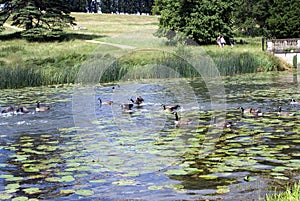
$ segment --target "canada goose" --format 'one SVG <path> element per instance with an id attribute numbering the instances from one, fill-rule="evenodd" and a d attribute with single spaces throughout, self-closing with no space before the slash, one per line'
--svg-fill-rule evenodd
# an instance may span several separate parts
<path id="1" fill-rule="evenodd" d="M 250 108 L 250 114 L 252 114 L 257 117 L 259 117 L 263 116 L 263 111 L 262 113 L 260 109 L 256 109 Z"/>
<path id="2" fill-rule="evenodd" d="M 177 112 L 173 112 L 173 113 L 175 116 L 175 121 L 174 122 L 176 127 L 179 127 L 183 125 L 187 125 L 191 123 L 191 120 L 187 119 L 179 119 Z"/>
<path id="3" fill-rule="evenodd" d="M 131 97 L 130 101 L 135 104 L 139 105 L 143 103 L 144 101 L 144 99 L 140 96 L 139 96 L 135 99 L 137 100 L 133 100 Z"/>
<path id="4" fill-rule="evenodd" d="M 50 109 L 50 106 L 42 106 L 41 108 L 40 103 L 39 101 L 35 102 L 37 103 L 36 110 L 36 112 L 42 112 L 46 111 Z"/>
<path id="5" fill-rule="evenodd" d="M 133 104 L 131 103 L 125 103 L 121 104 L 122 109 L 125 110 L 131 110 L 133 106 Z"/>
<path id="6" fill-rule="evenodd" d="M 181 106 L 179 105 L 166 105 L 162 104 L 161 106 L 163 106 L 163 110 L 165 111 L 172 112 L 175 110 L 176 110 Z"/>
<path id="7" fill-rule="evenodd" d="M 263 114 L 260 109 L 256 109 L 252 108 L 245 109 L 242 107 L 237 108 L 240 109 L 243 116 L 244 114 L 249 115 L 253 115 L 257 117 L 259 116 L 263 116 Z"/>
<path id="8" fill-rule="evenodd" d="M 14 112 L 14 108 L 12 106 L 8 106 L 8 107 L 1 111 L 1 113 L 5 113 Z"/>
<path id="9" fill-rule="evenodd" d="M 217 119 L 214 115 L 213 120 L 213 122 L 216 127 L 229 128 L 233 127 L 232 126 L 232 122 L 217 122 Z"/>
<path id="10" fill-rule="evenodd" d="M 287 112 L 282 112 L 282 109 L 280 105 L 278 108 L 278 110 L 277 115 L 280 116 L 293 116 L 296 114 Z"/>
<path id="11" fill-rule="evenodd" d="M 112 87 L 112 89 L 115 89 L 117 86 L 119 89 L 120 85 L 118 83 L 117 85 Z"/>
<path id="12" fill-rule="evenodd" d="M 300 105 L 300 102 L 295 101 L 295 99 L 291 99 L 290 105 L 291 104 L 296 105 Z"/>
<path id="13" fill-rule="evenodd" d="M 100 103 L 100 105 L 112 105 L 113 103 L 113 101 L 108 101 L 102 102 L 101 98 L 98 98 L 98 99 Z"/>
<path id="14" fill-rule="evenodd" d="M 16 110 L 17 114 L 18 112 L 23 113 L 29 113 L 29 111 L 25 106 L 21 106 L 17 108 L 19 109 Z"/>

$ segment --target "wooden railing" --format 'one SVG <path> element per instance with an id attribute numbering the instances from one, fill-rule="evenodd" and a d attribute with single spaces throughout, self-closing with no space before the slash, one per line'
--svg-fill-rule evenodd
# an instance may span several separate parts
<path id="1" fill-rule="evenodd" d="M 267 39 L 266 42 L 266 47 L 267 51 L 269 51 L 275 53 L 300 53 L 300 38 L 294 38 L 292 39 Z"/>

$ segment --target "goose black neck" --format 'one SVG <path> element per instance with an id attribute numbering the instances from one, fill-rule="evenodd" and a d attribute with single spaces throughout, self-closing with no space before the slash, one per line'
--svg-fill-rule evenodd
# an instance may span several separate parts
<path id="1" fill-rule="evenodd" d="M 177 112 L 175 112 L 175 120 L 178 121 L 179 120 Z"/>

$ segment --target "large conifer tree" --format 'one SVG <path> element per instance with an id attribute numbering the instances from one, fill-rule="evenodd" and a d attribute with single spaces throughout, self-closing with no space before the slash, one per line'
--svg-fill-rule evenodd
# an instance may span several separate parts
<path id="1" fill-rule="evenodd" d="M 75 24 L 74 22 L 74 18 L 70 16 L 69 6 L 65 0 L 9 0 L 5 0 L 1 2 L 6 4 L 6 8 L 0 11 L 0 25 L 2 25 L 6 22 L 9 17 L 11 17 L 13 26 L 15 26 L 25 29 L 22 32 L 22 36 L 30 40 L 41 40 L 60 37 L 64 27 Z"/>

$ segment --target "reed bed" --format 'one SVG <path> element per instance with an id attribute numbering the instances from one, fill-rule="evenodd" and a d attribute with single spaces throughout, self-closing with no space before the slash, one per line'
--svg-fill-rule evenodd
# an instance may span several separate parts
<path id="1" fill-rule="evenodd" d="M 194 58 L 188 53 L 184 56 L 165 52 L 146 50 L 148 51 L 137 51 L 119 58 L 115 58 L 110 55 L 103 55 L 93 56 L 77 53 L 71 53 L 60 55 L 50 56 L 42 58 L 28 58 L 24 60 L 23 65 L 11 64 L 1 65 L 0 72 L 0 88 L 14 88 L 30 86 L 50 85 L 68 83 L 99 83 L 112 82 L 124 79 L 128 80 L 154 78 L 163 78 L 182 77 L 191 78 L 205 75 L 209 75 L 209 69 L 216 66 L 221 76 L 225 76 L 244 73 L 250 73 L 262 71 L 280 70 L 280 64 L 274 59 L 266 57 L 259 57 L 248 52 L 237 53 L 233 54 L 216 52 L 204 55 L 197 61 L 196 68 L 194 63 L 190 63 L 189 58 Z M 14 50 L 18 48 L 10 48 Z"/>

